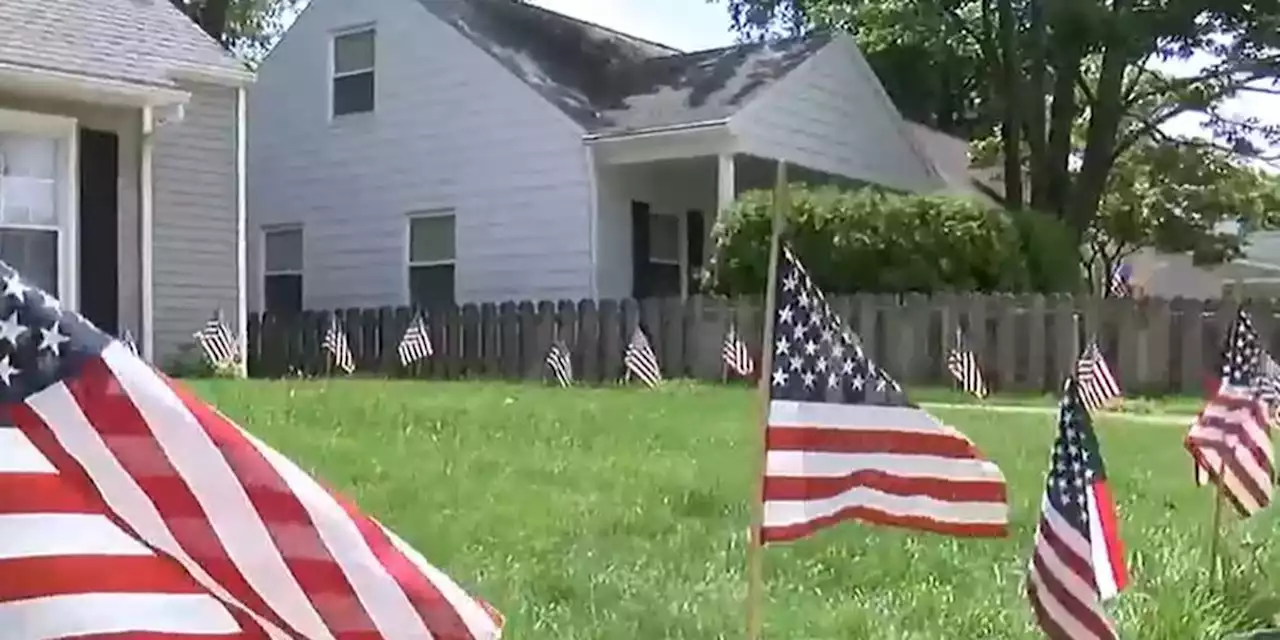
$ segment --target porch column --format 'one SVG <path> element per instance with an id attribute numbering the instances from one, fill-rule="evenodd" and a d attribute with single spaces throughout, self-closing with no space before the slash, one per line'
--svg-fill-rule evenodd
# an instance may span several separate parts
<path id="1" fill-rule="evenodd" d="M 153 349 L 154 306 L 153 293 L 153 239 L 154 217 L 153 168 L 154 128 L 155 120 L 152 106 L 144 106 L 141 113 L 140 157 L 138 179 L 139 236 L 140 308 L 141 315 L 139 326 L 138 347 L 143 358 L 151 362 L 154 356 Z"/>
<path id="2" fill-rule="evenodd" d="M 237 136 L 236 149 L 236 190 L 237 294 L 236 320 L 237 352 L 240 356 L 237 368 L 240 377 L 247 377 L 247 332 L 248 322 L 247 279 L 248 263 L 246 242 L 247 238 L 247 203 L 246 180 L 247 159 L 246 136 L 246 90 L 240 86 L 236 92 L 237 96 L 236 119 Z"/>
<path id="3" fill-rule="evenodd" d="M 715 213 L 715 219 L 732 204 L 735 198 L 735 165 L 733 153 L 720 153 L 718 157 L 717 188 L 717 209 Z"/>

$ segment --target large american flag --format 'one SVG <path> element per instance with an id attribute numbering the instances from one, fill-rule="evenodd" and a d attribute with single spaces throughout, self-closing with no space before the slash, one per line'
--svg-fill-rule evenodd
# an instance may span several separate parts
<path id="1" fill-rule="evenodd" d="M 1220 384 L 1190 428 L 1184 443 L 1193 459 L 1199 483 L 1214 483 L 1242 516 L 1253 515 L 1270 504 L 1273 492 L 1274 454 L 1267 407 L 1260 397 L 1259 382 L 1262 376 L 1260 359 L 1262 351 L 1257 334 L 1246 311 L 1242 308 L 1238 313 L 1225 343 Z"/>
<path id="2" fill-rule="evenodd" d="M 210 364 L 216 366 L 225 366 L 235 362 L 238 350 L 234 334 L 223 320 L 221 311 L 217 311 L 194 336 Z"/>
<path id="3" fill-rule="evenodd" d="M 1105 359 L 1096 341 L 1092 341 L 1079 358 L 1076 369 L 1076 378 L 1079 382 L 1079 395 L 1084 406 L 1090 411 L 1096 412 L 1121 396 L 1121 390 Z"/>
<path id="4" fill-rule="evenodd" d="M 0 392 L 5 420 L 0 432 L 0 625 L 4 638 L 304 639 L 492 639 L 500 636 L 500 617 L 490 606 L 472 597 L 389 530 L 313 480 L 296 465 L 204 403 L 44 293 L 23 283 L 7 266 L 0 266 L 5 291 L 0 297 Z"/>
<path id="5" fill-rule="evenodd" d="M 794 540 L 847 519 L 966 536 L 1005 536 L 1008 522 L 1006 483 L 998 466 L 984 458 L 968 438 L 909 403 L 900 386 L 864 354 L 790 250 L 784 247 L 778 267 L 772 368 L 767 423 L 762 542 Z"/>
<path id="6" fill-rule="evenodd" d="M 957 327 L 954 339 L 954 344 L 947 355 L 947 366 L 948 370 L 961 386 L 962 390 L 979 398 L 984 398 L 989 394 L 976 356 L 967 346 L 961 329 Z"/>
<path id="7" fill-rule="evenodd" d="M 354 358 L 348 342 L 345 330 L 337 315 L 331 316 L 331 321 L 322 341 L 322 350 L 326 351 L 332 359 L 333 364 L 347 374 L 352 373 L 355 369 Z"/>
<path id="8" fill-rule="evenodd" d="M 1077 381 L 1069 380 L 1061 402 L 1059 419 L 1026 586 L 1036 621 L 1049 638 L 1067 640 L 1111 640 L 1117 637 L 1115 629 L 1101 603 L 1117 594 L 1127 584 L 1127 573 L 1114 504 L 1108 485 L 1101 450 L 1088 413 L 1078 392 Z"/>
<path id="9" fill-rule="evenodd" d="M 727 370 L 732 372 L 739 376 L 746 377 L 751 376 L 755 370 L 755 363 L 745 342 L 741 339 L 736 326 L 731 324 L 726 333 L 722 347 L 722 360 Z"/>
<path id="10" fill-rule="evenodd" d="M 624 365 L 627 377 L 636 377 L 650 387 L 657 387 L 662 381 L 662 374 L 655 354 L 642 328 L 637 323 L 624 354 Z"/>
<path id="11" fill-rule="evenodd" d="M 417 313 L 407 328 L 397 348 L 397 352 L 401 366 L 405 366 L 431 356 L 433 352 L 433 347 L 430 340 L 428 328 L 423 315 Z"/>

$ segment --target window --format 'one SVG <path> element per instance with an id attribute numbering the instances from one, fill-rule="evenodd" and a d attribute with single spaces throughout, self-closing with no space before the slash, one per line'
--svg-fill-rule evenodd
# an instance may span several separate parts
<path id="1" fill-rule="evenodd" d="M 375 51 L 376 33 L 374 29 L 367 29 L 335 35 L 332 47 L 332 115 L 336 116 L 373 111 L 375 102 Z"/>
<path id="2" fill-rule="evenodd" d="M 302 229 L 297 227 L 287 228 L 264 229 L 264 310 L 269 313 L 280 314 L 296 313 L 302 310 L 303 264 L 303 244 Z"/>
<path id="3" fill-rule="evenodd" d="M 59 294 L 59 256 L 60 232 L 58 216 L 59 172 L 59 138 L 7 132 L 0 132 L 0 258 L 19 271 L 26 280 L 48 292 Z"/>
<path id="4" fill-rule="evenodd" d="M 411 214 L 409 218 L 408 275 L 410 304 L 431 309 L 455 305 L 455 273 L 456 255 L 455 216 L 450 212 Z"/>
<path id="5" fill-rule="evenodd" d="M 681 218 L 676 215 L 655 212 L 649 216 L 650 238 L 649 244 L 650 248 L 650 294 L 656 296 L 682 296 L 682 265 Z"/>

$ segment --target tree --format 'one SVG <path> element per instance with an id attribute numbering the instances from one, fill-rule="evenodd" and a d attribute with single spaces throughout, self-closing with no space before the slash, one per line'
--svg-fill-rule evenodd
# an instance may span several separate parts
<path id="1" fill-rule="evenodd" d="M 295 14 L 306 4 L 307 0 L 169 0 L 172 4 L 193 20 L 206 33 L 225 47 L 248 60 L 260 59 L 283 30 L 289 17 Z"/>
<path id="2" fill-rule="evenodd" d="M 1225 100 L 1244 91 L 1278 92 L 1273 81 L 1280 75 L 1280 4 L 1275 0 L 1239 4 L 1212 0 L 856 0 L 726 0 L 735 29 L 746 40 L 830 27 L 852 31 L 896 100 L 909 106 L 903 111 L 929 124 L 970 138 L 994 130 L 1008 205 L 1015 208 L 1032 207 L 1060 217 L 1084 241 L 1099 213 L 1113 169 L 1130 149 L 1153 142 L 1166 146 L 1219 149 L 1235 158 L 1264 159 L 1266 145 L 1280 142 L 1280 125 L 1232 118 L 1221 110 Z M 1183 113 L 1201 113 L 1215 138 L 1211 140 L 1168 139 L 1158 127 Z M 1213 59 L 1192 77 L 1172 77 L 1153 68 L 1154 61 L 1190 58 L 1196 52 Z"/>

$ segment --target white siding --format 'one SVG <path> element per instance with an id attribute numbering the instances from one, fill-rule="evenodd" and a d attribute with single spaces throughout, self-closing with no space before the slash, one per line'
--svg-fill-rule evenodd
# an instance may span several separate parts
<path id="1" fill-rule="evenodd" d="M 153 157 L 154 194 L 153 268 L 154 316 L 156 362 L 161 363 L 179 347 L 192 341 L 192 334 L 204 324 L 215 309 L 221 309 L 229 326 L 239 335 L 237 312 L 237 258 L 236 89 L 200 85 L 185 87 L 193 93 L 182 120 L 156 129 Z"/>
<path id="2" fill-rule="evenodd" d="M 261 308 L 261 226 L 286 223 L 304 224 L 304 307 L 400 305 L 407 302 L 407 212 L 453 207 L 457 216 L 457 295 L 460 302 L 528 298 L 579 298 L 590 295 L 592 285 L 589 175 L 579 127 L 480 49 L 413 0 L 314 0 L 264 63 L 249 99 L 249 165 L 250 307 Z M 342 117 L 331 123 L 328 114 L 330 32 L 366 23 L 377 26 L 376 112 Z"/>
<path id="3" fill-rule="evenodd" d="M 730 120 L 730 127 L 740 140 L 738 151 L 765 158 L 776 158 L 835 175 L 841 175 L 906 190 L 928 192 L 941 188 L 944 183 L 920 150 L 907 127 L 851 38 L 842 35 L 744 108 Z"/>

